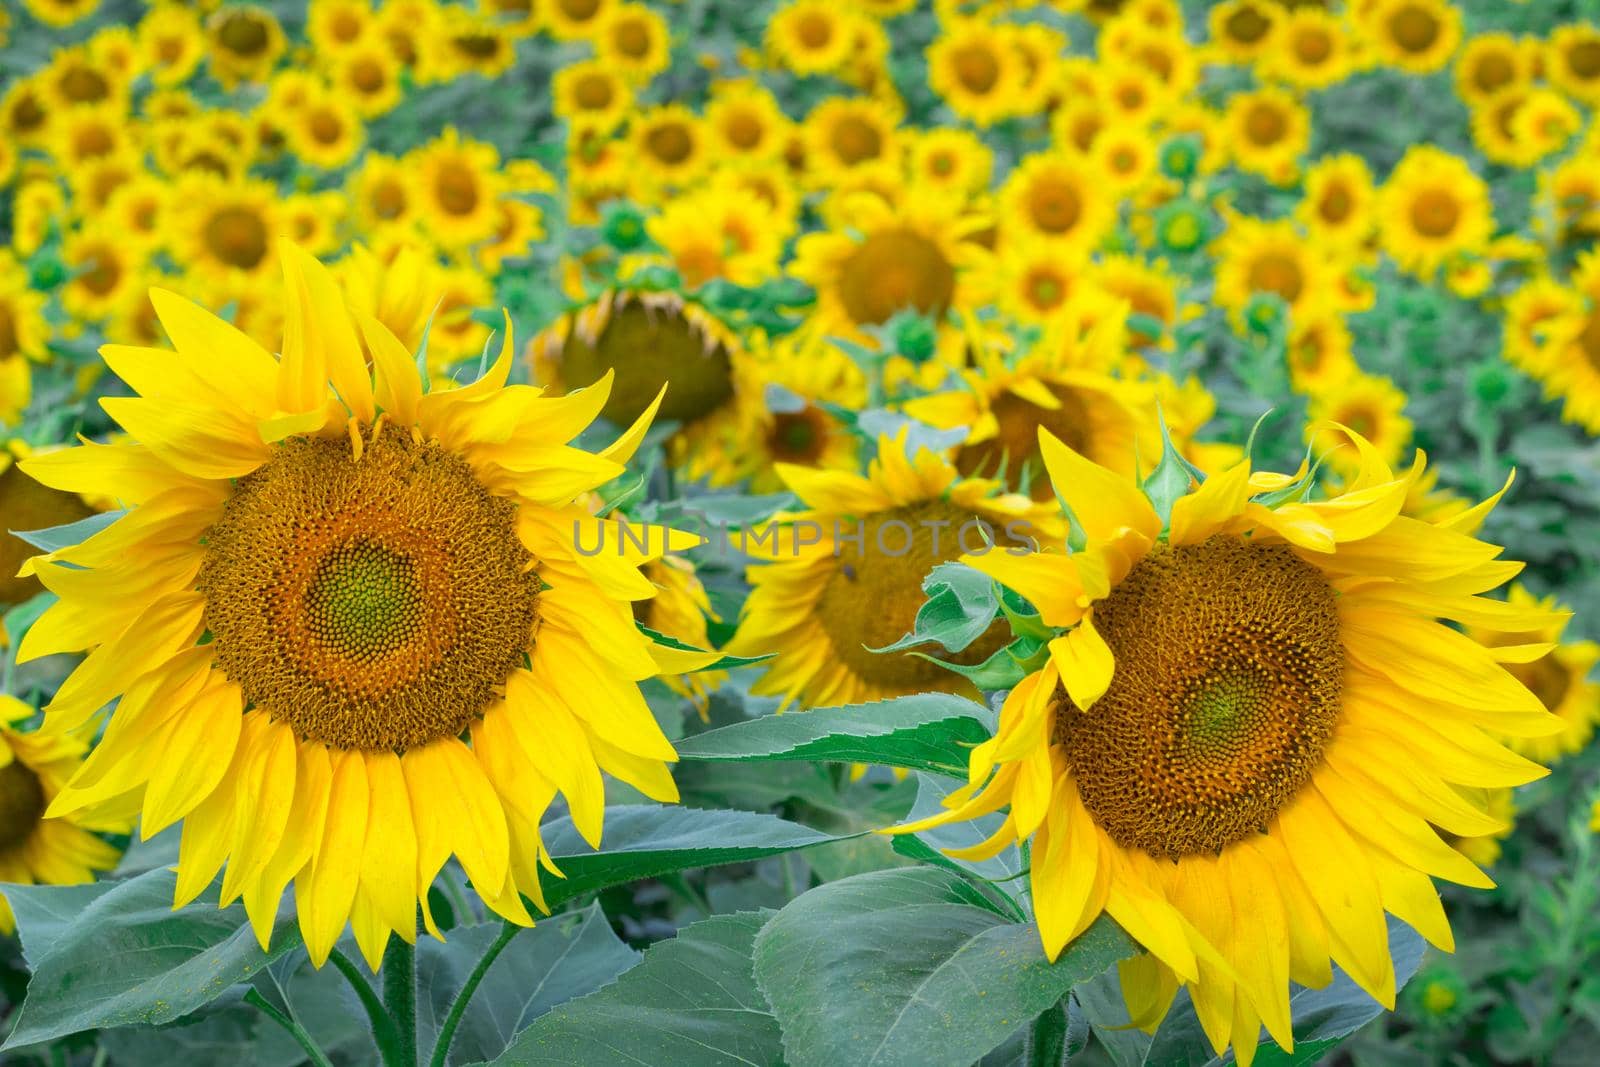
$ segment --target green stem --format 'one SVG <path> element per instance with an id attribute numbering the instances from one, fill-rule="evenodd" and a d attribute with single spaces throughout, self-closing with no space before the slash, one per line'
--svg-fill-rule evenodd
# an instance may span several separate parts
<path id="1" fill-rule="evenodd" d="M 382 962 L 383 998 L 384 1006 L 396 1032 L 396 1057 L 387 1067 L 417 1067 L 415 946 L 396 936 L 390 940 Z"/>
<path id="2" fill-rule="evenodd" d="M 335 947 L 330 954 L 330 960 L 345 978 L 356 994 L 366 1013 L 382 1063 L 386 1065 L 401 1063 L 401 1052 L 398 1032 L 382 1001 L 358 966 Z"/>
<path id="3" fill-rule="evenodd" d="M 330 1061 L 316 1044 L 310 1035 L 300 1024 L 268 1002 L 259 990 L 252 987 L 246 994 L 244 999 L 287 1031 L 303 1049 L 314 1067 L 331 1067 Z"/>
<path id="4" fill-rule="evenodd" d="M 455 1033 L 476 990 L 490 968 L 522 927 L 506 921 L 495 941 L 491 944 L 468 977 L 453 1001 L 438 1036 L 429 1061 L 431 1067 L 444 1067 Z"/>
<path id="5" fill-rule="evenodd" d="M 1068 1026 L 1067 1016 L 1060 1002 L 1036 1017 L 1029 1030 L 1025 1058 L 1028 1067 L 1061 1067 L 1066 1061 Z"/>

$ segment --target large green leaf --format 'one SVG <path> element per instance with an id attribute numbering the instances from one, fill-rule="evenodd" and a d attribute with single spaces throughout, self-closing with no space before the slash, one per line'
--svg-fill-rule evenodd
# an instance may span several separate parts
<path id="1" fill-rule="evenodd" d="M 988 708 L 960 697 L 946 694 L 922 694 L 878 702 L 790 714 L 766 716 L 714 730 L 679 741 L 676 746 L 682 759 L 721 761 L 805 760 L 869 763 L 965 777 L 970 748 L 990 738 L 993 717 Z"/>
<path id="2" fill-rule="evenodd" d="M 450 1048 L 449 1064 L 482 1061 L 502 1054 L 518 1033 L 553 1007 L 601 988 L 635 965 L 641 955 L 618 939 L 597 904 L 585 910 L 542 919 L 531 929 L 519 931 L 491 965 L 467 1007 Z M 419 1048 L 431 1050 L 447 1012 L 466 979 L 502 930 L 501 925 L 490 923 L 452 930 L 446 942 L 423 938 L 418 947 L 417 971 L 420 994 L 418 1012 Z"/>
<path id="3" fill-rule="evenodd" d="M 782 1026 L 787 1061 L 795 1067 L 850 1064 L 862 1067 L 969 1065 L 1006 1040 L 1023 1024 L 1054 1005 L 1073 987 L 1133 952 L 1131 942 L 1106 919 L 1081 936 L 1053 966 L 1045 957 L 1035 925 L 1012 923 L 989 908 L 972 885 L 955 873 L 932 867 L 874 872 L 818 887 L 794 900 L 769 922 L 756 940 L 755 975 Z"/>
<path id="4" fill-rule="evenodd" d="M 830 834 L 762 813 L 648 805 L 608 807 L 601 851 L 590 850 L 567 817 L 545 826 L 543 834 L 552 857 L 566 877 L 556 878 L 541 870 L 547 900 L 551 907 L 589 892 L 672 872 L 749 861 L 846 838 L 850 834 Z"/>
<path id="5" fill-rule="evenodd" d="M 19 1021 L 3 1047 L 10 1049 L 94 1028 L 169 1022 L 204 1005 L 300 943 L 293 917 L 280 918 L 273 932 L 271 953 L 261 951 L 241 907 L 217 908 L 215 888 L 179 912 L 172 909 L 175 875 L 159 868 L 128 880 L 81 887 L 7 886 L 4 891 L 14 913 L 32 976 Z"/>
<path id="6" fill-rule="evenodd" d="M 753 940 L 772 912 L 716 916 L 683 929 L 674 939 L 652 946 L 639 964 L 608 987 L 553 1009 L 524 1030 L 495 1062 L 495 1066 L 588 1067 L 598 1064 L 633 1063 L 662 1067 L 775 1067 L 783 1062 L 778 1024 L 756 985 L 751 962 Z"/>

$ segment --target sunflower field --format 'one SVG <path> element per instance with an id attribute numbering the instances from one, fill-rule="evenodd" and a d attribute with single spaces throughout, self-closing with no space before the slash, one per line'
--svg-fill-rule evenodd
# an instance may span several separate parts
<path id="1" fill-rule="evenodd" d="M 0 1062 L 31 1065 L 848 1067 L 1593 1064 L 1600 1029 L 1600 181 L 1600 0 L 3 0 L 0 43 Z"/>

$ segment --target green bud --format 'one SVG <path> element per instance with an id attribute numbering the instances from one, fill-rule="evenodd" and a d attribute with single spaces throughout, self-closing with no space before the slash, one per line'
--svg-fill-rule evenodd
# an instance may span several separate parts
<path id="1" fill-rule="evenodd" d="M 615 203 L 606 208 L 602 221 L 602 234 L 608 244 L 620 251 L 631 251 L 646 243 L 645 215 L 631 204 Z"/>
<path id="2" fill-rule="evenodd" d="M 1161 150 L 1159 163 L 1162 173 L 1168 177 L 1182 181 L 1188 180 L 1194 175 L 1198 167 L 1200 152 L 1199 145 L 1195 137 L 1177 137 L 1165 143 Z"/>

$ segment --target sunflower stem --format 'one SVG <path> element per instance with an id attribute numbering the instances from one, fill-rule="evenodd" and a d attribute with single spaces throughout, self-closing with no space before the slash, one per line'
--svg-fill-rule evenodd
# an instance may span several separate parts
<path id="1" fill-rule="evenodd" d="M 380 1056 L 380 1061 L 386 1065 L 400 1062 L 399 1035 L 383 1001 L 357 965 L 336 947 L 330 954 L 329 960 L 340 972 L 354 991 L 367 1015 Z"/>
<path id="2" fill-rule="evenodd" d="M 1066 1062 L 1068 1022 L 1063 1004 L 1059 1002 L 1036 1017 L 1029 1029 L 1024 1060 L 1028 1067 L 1062 1067 Z"/>
<path id="3" fill-rule="evenodd" d="M 393 1026 L 396 1038 L 391 1060 L 386 1060 L 386 1067 L 417 1067 L 415 946 L 397 937 L 391 939 L 385 951 L 381 969 L 383 984 L 383 1001 L 387 1016 Z"/>
<path id="4" fill-rule="evenodd" d="M 244 997 L 245 1001 L 253 1006 L 288 1032 L 306 1053 L 310 1063 L 317 1067 L 331 1067 L 330 1061 L 317 1045 L 309 1033 L 299 1023 L 266 1000 L 259 990 L 251 988 Z"/>
<path id="5" fill-rule="evenodd" d="M 429 1060 L 430 1067 L 444 1067 L 455 1033 L 476 990 L 490 968 L 510 942 L 522 928 L 510 922 L 504 922 L 499 934 L 480 959 L 454 999 L 439 1033 Z"/>

